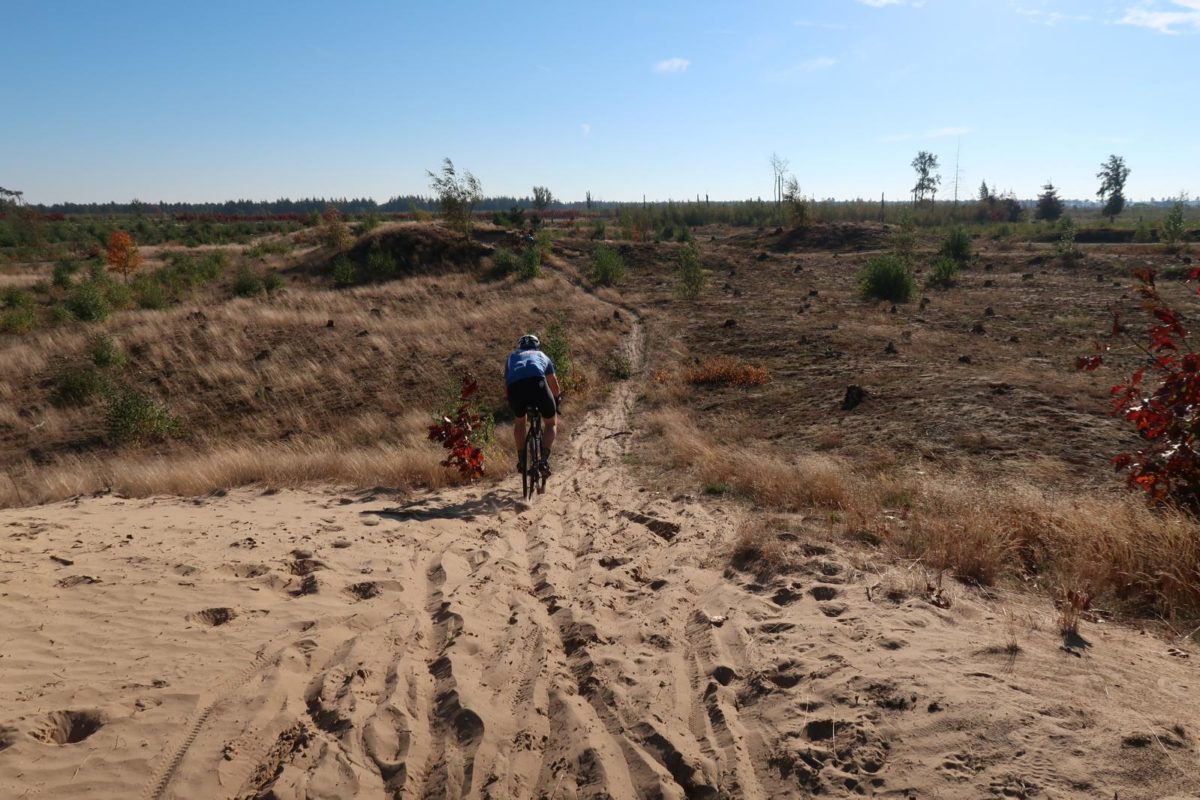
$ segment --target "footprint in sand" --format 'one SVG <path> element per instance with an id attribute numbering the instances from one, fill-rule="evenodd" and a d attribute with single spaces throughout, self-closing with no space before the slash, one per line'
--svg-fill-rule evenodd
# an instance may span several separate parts
<path id="1" fill-rule="evenodd" d="M 223 607 L 214 607 L 186 616 L 189 621 L 210 627 L 215 627 L 223 625 L 231 621 L 237 617 L 237 612 L 231 608 Z"/>
<path id="2" fill-rule="evenodd" d="M 45 744 L 62 745 L 74 744 L 85 740 L 100 730 L 107 721 L 105 715 L 95 710 L 68 710 L 51 712 L 39 727 L 30 733 L 33 738 Z"/>
<path id="3" fill-rule="evenodd" d="M 100 578 L 94 576 L 84 575 L 73 575 L 59 580 L 56 585 L 62 588 L 71 588 L 76 586 L 96 584 L 101 582 Z"/>
<path id="4" fill-rule="evenodd" d="M 353 584 L 347 587 L 346 591 L 360 601 L 374 598 L 380 595 L 382 591 L 378 583 L 370 581 Z"/>
<path id="5" fill-rule="evenodd" d="M 818 585 L 812 587 L 809 591 L 810 595 L 819 602 L 823 602 L 832 600 L 838 596 L 839 591 L 836 587 L 823 585 Z"/>

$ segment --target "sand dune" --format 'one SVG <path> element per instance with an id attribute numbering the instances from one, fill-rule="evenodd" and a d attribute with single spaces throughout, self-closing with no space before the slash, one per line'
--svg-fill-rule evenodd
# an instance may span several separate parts
<path id="1" fill-rule="evenodd" d="M 794 520 L 809 559 L 800 571 L 764 584 L 728 567 L 730 543 L 745 510 L 638 487 L 622 465 L 634 390 L 626 384 L 562 446 L 548 493 L 525 507 L 515 487 L 456 489 L 405 503 L 370 493 L 239 491 L 198 500 L 95 497 L 2 513 L 0 532 L 0 797 L 61 798 L 472 798 L 1077 797 L 1193 797 L 1200 789 L 1196 744 L 1198 659 L 1140 631 L 1108 623 L 1086 626 L 1087 644 L 1064 650 L 1049 606 L 1029 598 L 952 589 L 949 609 L 930 603 L 906 569 L 874 567 Z"/>

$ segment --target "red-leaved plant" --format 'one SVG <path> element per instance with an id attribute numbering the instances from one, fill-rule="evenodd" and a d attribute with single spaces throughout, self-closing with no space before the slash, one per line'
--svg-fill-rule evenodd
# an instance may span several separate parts
<path id="1" fill-rule="evenodd" d="M 454 417 L 444 416 L 437 422 L 429 427 L 429 440 L 440 442 L 450 452 L 442 466 L 455 467 L 465 479 L 472 480 L 482 477 L 484 471 L 484 455 L 482 450 L 473 443 L 472 434 L 480 427 L 481 418 L 474 412 L 472 399 L 478 390 L 478 382 L 468 373 L 464 375 L 457 408 L 453 412 Z"/>
<path id="2" fill-rule="evenodd" d="M 1118 315 L 1113 316 L 1112 339 L 1124 338 L 1146 354 L 1147 364 L 1136 370 L 1126 381 L 1111 388 L 1115 414 L 1131 422 L 1146 442 L 1144 448 L 1116 456 L 1113 461 L 1117 469 L 1128 471 L 1128 483 L 1143 490 L 1151 501 L 1173 503 L 1193 511 L 1200 511 L 1200 454 L 1197 450 L 1200 431 L 1200 355 L 1193 350 L 1182 317 L 1160 297 L 1152 270 L 1140 269 L 1133 273 L 1140 283 L 1139 291 L 1143 308 L 1154 320 L 1149 332 L 1149 343 L 1144 344 L 1133 337 Z M 1100 366 L 1111 344 L 1097 344 L 1097 355 L 1077 358 L 1077 368 L 1092 371 Z M 1200 279 L 1200 268 L 1189 273 L 1188 282 Z"/>

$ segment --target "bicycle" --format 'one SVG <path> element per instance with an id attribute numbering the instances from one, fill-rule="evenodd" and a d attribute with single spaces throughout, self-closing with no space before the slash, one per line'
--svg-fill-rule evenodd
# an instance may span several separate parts
<path id="1" fill-rule="evenodd" d="M 540 412 L 536 407 L 531 406 L 525 410 L 528 428 L 524 446 L 524 459 L 525 468 L 522 473 L 522 487 L 524 500 L 531 500 L 535 491 L 539 494 L 544 493 L 547 476 L 541 467 L 542 427 L 542 420 Z"/>

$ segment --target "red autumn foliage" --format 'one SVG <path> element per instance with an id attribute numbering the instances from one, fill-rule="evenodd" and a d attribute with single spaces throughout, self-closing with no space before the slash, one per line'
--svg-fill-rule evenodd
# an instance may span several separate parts
<path id="1" fill-rule="evenodd" d="M 458 404 L 453 417 L 443 416 L 440 421 L 430 426 L 428 435 L 430 440 L 440 442 L 449 452 L 447 459 L 442 462 L 443 466 L 456 467 L 462 476 L 470 481 L 482 476 L 485 470 L 483 451 L 472 443 L 472 434 L 480 424 L 480 417 L 474 412 L 472 399 L 478 390 L 478 382 L 468 373 L 464 375 Z"/>
<path id="2" fill-rule="evenodd" d="M 1195 512 L 1200 510 L 1200 355 L 1193 351 L 1183 319 L 1158 293 L 1154 271 L 1141 269 L 1135 271 L 1143 308 L 1153 321 L 1145 344 L 1133 337 L 1118 315 L 1114 317 L 1111 339 L 1124 338 L 1144 353 L 1147 361 L 1124 382 L 1112 387 L 1114 414 L 1131 422 L 1146 443 L 1141 449 L 1116 456 L 1112 461 L 1117 469 L 1127 471 L 1129 483 L 1145 492 L 1150 501 L 1171 503 Z M 1091 371 L 1100 367 L 1110 346 L 1097 344 L 1097 355 L 1077 358 L 1077 368 Z M 1200 268 L 1189 273 L 1188 282 L 1200 279 Z"/>
<path id="3" fill-rule="evenodd" d="M 111 268 L 123 275 L 124 279 L 128 284 L 129 275 L 140 267 L 142 258 L 130 234 L 124 231 L 114 231 L 110 236 L 106 255 L 106 259 Z"/>

